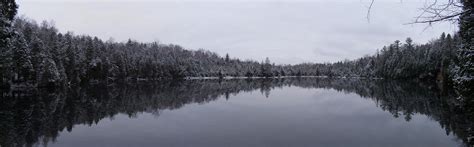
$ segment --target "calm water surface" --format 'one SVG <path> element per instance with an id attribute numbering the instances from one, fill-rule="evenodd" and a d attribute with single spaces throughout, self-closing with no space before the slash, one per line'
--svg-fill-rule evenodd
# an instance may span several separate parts
<path id="1" fill-rule="evenodd" d="M 464 111 L 449 112 L 457 107 L 452 105 L 450 95 L 426 86 L 410 83 L 375 81 L 348 79 L 325 79 L 305 78 L 301 79 L 211 80 L 195 80 L 176 82 L 164 82 L 160 84 L 132 84 L 128 86 L 90 86 L 72 90 L 19 92 L 4 93 L 2 108 L 0 112 L 2 129 L 0 140 L 1 146 L 14 146 L 18 145 L 83 147 L 108 146 L 112 147 L 131 146 L 199 146 L 203 147 L 216 146 L 309 146 L 340 147 L 345 146 L 368 147 L 391 146 L 395 147 L 408 146 L 423 146 L 438 147 L 461 146 L 469 144 L 464 127 L 469 120 L 458 120 L 464 116 Z"/>

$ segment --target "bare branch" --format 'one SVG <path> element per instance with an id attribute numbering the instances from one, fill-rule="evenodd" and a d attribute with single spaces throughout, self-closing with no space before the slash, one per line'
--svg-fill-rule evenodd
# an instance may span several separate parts
<path id="1" fill-rule="evenodd" d="M 439 3 L 438 0 L 434 0 L 432 3 L 427 6 L 423 8 L 421 8 L 422 12 L 415 18 L 414 22 L 408 23 L 406 24 L 413 24 L 426 23 L 430 25 L 433 23 L 445 21 L 457 22 L 460 15 L 466 12 L 462 10 L 462 5 L 459 1 L 455 0 L 449 0 L 445 3 Z"/>
<path id="2" fill-rule="evenodd" d="M 463 6 L 459 0 L 445 0 L 441 1 L 435 0 L 426 0 L 424 8 L 420 8 L 422 12 L 417 16 L 413 22 L 407 23 L 405 24 L 418 24 L 423 23 L 431 25 L 432 23 L 445 21 L 449 21 L 454 23 L 458 21 L 458 17 L 464 13 L 465 13 L 472 10 L 462 10 Z M 370 22 L 370 16 L 371 10 L 375 1 L 376 0 L 371 0 L 367 12 L 367 21 Z M 428 1 L 432 1 L 429 4 Z"/>
<path id="3" fill-rule="evenodd" d="M 371 2 L 368 8 L 367 15 L 366 17 L 368 22 L 370 23 L 370 13 L 375 0 L 371 0 Z"/>
<path id="4" fill-rule="evenodd" d="M 435 22 L 446 21 L 453 21 L 457 20 L 456 16 L 457 17 L 463 14 L 464 13 L 457 13 L 453 15 L 446 16 L 440 17 L 442 16 L 438 17 L 440 18 L 430 19 L 419 21 L 417 19 L 417 21 L 410 23 L 406 23 L 409 24 L 413 24 L 426 23 L 430 24 Z"/>

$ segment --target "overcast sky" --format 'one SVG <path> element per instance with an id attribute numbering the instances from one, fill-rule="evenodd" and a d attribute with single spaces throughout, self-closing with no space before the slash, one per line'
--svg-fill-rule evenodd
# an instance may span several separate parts
<path id="1" fill-rule="evenodd" d="M 169 43 L 178 44 L 188 49 L 197 49 L 201 48 L 216 52 L 221 55 L 228 53 L 232 57 L 237 57 L 243 59 L 251 59 L 261 61 L 267 56 L 274 62 L 282 64 L 292 64 L 306 62 L 332 62 L 347 59 L 355 59 L 368 54 L 372 54 L 378 49 L 398 39 L 404 41 L 406 37 L 411 37 L 417 43 L 424 43 L 438 36 L 443 32 L 451 33 L 456 31 L 457 26 L 450 23 L 437 24 L 426 29 L 427 25 L 403 25 L 412 21 L 420 12 L 419 8 L 424 7 L 426 0 L 377 0 L 373 7 L 369 23 L 366 18 L 367 8 L 370 0 L 224 0 L 16 0 L 19 4 L 19 14 L 38 21 L 48 20 L 53 21 L 58 29 L 62 32 L 71 31 L 78 35 L 85 34 L 96 36 L 105 40 L 112 38 L 116 41 L 124 41 L 130 38 L 134 40 L 145 42 L 158 41 L 162 43 Z"/>

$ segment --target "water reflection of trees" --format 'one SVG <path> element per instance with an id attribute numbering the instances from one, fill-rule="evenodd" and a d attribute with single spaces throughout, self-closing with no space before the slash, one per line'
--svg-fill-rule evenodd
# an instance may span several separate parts
<path id="1" fill-rule="evenodd" d="M 54 90 L 10 91 L 2 91 L 0 107 L 0 146 L 30 146 L 40 142 L 47 144 L 50 141 L 54 141 L 60 131 L 66 130 L 71 131 L 74 125 L 80 124 L 93 125 L 105 118 L 111 118 L 120 112 L 133 117 L 142 112 L 148 112 L 158 115 L 161 110 L 167 109 L 171 110 L 180 108 L 187 104 L 196 103 L 207 103 L 222 97 L 228 98 L 240 92 L 259 90 L 267 97 L 272 89 L 289 86 L 295 86 L 305 88 L 317 88 L 332 89 L 347 93 L 356 93 L 362 97 L 375 101 L 380 108 L 391 113 L 396 117 L 403 116 L 408 122 L 415 113 L 426 115 L 437 121 L 449 133 L 453 133 L 466 143 L 472 145 L 473 131 L 470 127 L 474 126 L 473 108 L 474 104 L 470 101 L 458 101 L 450 90 L 440 91 L 434 86 L 423 85 L 416 83 L 397 82 L 393 81 L 389 82 L 380 80 L 343 79 L 307 78 L 289 78 L 287 79 L 261 79 L 205 80 L 192 80 L 176 82 L 162 82 L 158 84 L 144 83 L 121 86 L 104 86 L 98 85 L 81 87 L 72 89 Z"/>

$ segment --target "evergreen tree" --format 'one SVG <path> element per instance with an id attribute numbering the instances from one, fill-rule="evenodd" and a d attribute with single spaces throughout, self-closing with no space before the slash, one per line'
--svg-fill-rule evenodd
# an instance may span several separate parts
<path id="1" fill-rule="evenodd" d="M 13 52 L 12 60 L 13 66 L 12 64 L 13 70 L 13 79 L 15 83 L 19 83 L 32 84 L 34 83 L 33 79 L 34 73 L 33 65 L 31 61 L 30 52 L 27 45 L 23 38 L 19 35 L 15 35 L 11 40 L 12 44 L 10 47 Z"/>
<path id="2" fill-rule="evenodd" d="M 272 70 L 272 66 L 268 57 L 266 58 L 264 63 L 262 63 L 261 67 L 262 67 L 261 69 L 262 77 L 272 77 L 273 75 Z"/>
<path id="3" fill-rule="evenodd" d="M 13 56 L 12 45 L 11 39 L 15 34 L 12 28 L 11 29 L 13 19 L 17 12 L 17 7 L 18 7 L 14 0 L 3 0 L 1 1 L 0 2 L 0 87 L 8 86 L 7 83 L 12 80 L 11 79 L 13 75 L 12 74 L 13 67 L 12 67 L 14 63 L 12 57 Z"/>
<path id="4" fill-rule="evenodd" d="M 463 9 L 464 13 L 460 17 L 460 29 L 459 31 L 461 39 L 461 47 L 458 54 L 458 61 L 455 80 L 456 81 L 457 89 L 462 93 L 466 95 L 466 97 L 474 97 L 474 92 L 472 92 L 474 85 L 474 35 L 474 2 L 471 0 L 461 0 L 463 5 Z"/>
<path id="5" fill-rule="evenodd" d="M 227 64 L 230 60 L 230 58 L 228 54 L 227 53 L 225 57 L 225 61 Z"/>

